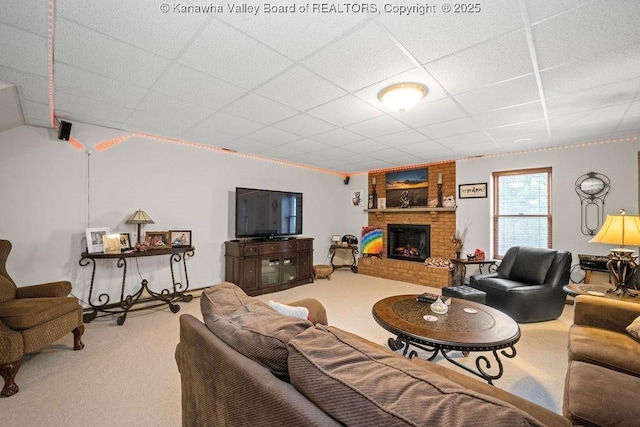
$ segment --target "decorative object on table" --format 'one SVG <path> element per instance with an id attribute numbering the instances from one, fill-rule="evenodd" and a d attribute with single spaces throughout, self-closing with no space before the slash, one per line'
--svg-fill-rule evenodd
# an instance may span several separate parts
<path id="1" fill-rule="evenodd" d="M 579 176 L 575 183 L 575 190 L 580 199 L 581 207 L 581 232 L 585 235 L 594 236 L 604 220 L 604 201 L 610 189 L 610 179 L 604 175 L 594 172 L 587 172 L 589 173 Z"/>
<path id="2" fill-rule="evenodd" d="M 378 227 L 371 227 L 367 226 L 362 228 L 362 254 L 366 256 L 376 256 L 381 257 L 383 250 L 383 232 L 382 228 Z"/>
<path id="3" fill-rule="evenodd" d="M 437 207 L 438 201 L 437 199 L 429 199 L 428 202 L 428 207 Z"/>
<path id="4" fill-rule="evenodd" d="M 96 253 L 103 252 L 104 248 L 103 243 L 103 236 L 109 234 L 109 227 L 103 228 L 87 228 L 86 231 L 87 253 Z"/>
<path id="5" fill-rule="evenodd" d="M 471 261 L 475 261 L 476 260 L 475 253 L 470 253 L 465 256 L 467 256 L 467 260 Z"/>
<path id="6" fill-rule="evenodd" d="M 378 198 L 377 210 L 378 209 L 386 209 L 386 198 Z"/>
<path id="7" fill-rule="evenodd" d="M 332 235 L 332 236 L 331 240 L 332 244 L 339 244 L 341 241 L 341 236 L 339 235 Z"/>
<path id="8" fill-rule="evenodd" d="M 488 197 L 487 192 L 487 183 L 474 183 L 472 184 L 462 184 L 458 186 L 459 192 L 458 199 L 478 198 L 484 198 Z"/>
<path id="9" fill-rule="evenodd" d="M 151 231 L 145 233 L 145 243 L 147 243 L 148 249 L 166 249 L 171 247 L 170 236 L 170 231 Z"/>
<path id="10" fill-rule="evenodd" d="M 372 180 L 372 190 L 370 194 L 369 193 L 368 204 L 368 208 L 371 209 L 377 209 L 378 199 L 376 188 L 377 181 L 375 177 L 373 177 Z"/>
<path id="11" fill-rule="evenodd" d="M 486 258 L 486 254 L 485 251 L 479 248 L 478 247 L 475 251 L 475 260 L 479 260 L 478 261 L 487 259 Z"/>
<path id="12" fill-rule="evenodd" d="M 437 300 L 430 305 L 431 311 L 437 314 L 445 314 L 447 313 L 449 309 L 448 305 L 443 302 L 440 296 L 439 298 L 438 296 Z M 447 301 L 450 302 L 450 299 Z"/>
<path id="13" fill-rule="evenodd" d="M 455 254 L 457 259 L 461 259 L 460 258 L 461 253 L 464 246 L 464 241 L 468 232 L 468 225 L 461 231 L 457 228 L 455 235 L 451 237 L 451 241 L 454 247 Z"/>
<path id="14" fill-rule="evenodd" d="M 191 230 L 170 230 L 170 237 L 171 247 L 183 247 L 192 246 L 192 234 Z"/>
<path id="15" fill-rule="evenodd" d="M 625 245 L 634 246 L 640 246 L 640 216 L 634 215 L 627 215 L 623 208 L 618 215 L 608 215 L 599 232 L 589 242 L 620 245 L 620 248 L 611 248 L 608 257 L 607 268 L 615 281 L 615 288 L 608 290 L 610 292 L 629 295 L 634 297 L 638 294 L 630 292 L 627 285 L 637 270 L 637 257 L 633 250 L 625 248 Z"/>
<path id="16" fill-rule="evenodd" d="M 394 172 L 388 172 L 386 175 L 386 202 L 387 208 L 402 207 L 404 202 L 405 207 L 416 206 L 427 206 L 428 198 L 428 168 L 420 168 L 416 169 L 405 170 Z"/>
<path id="17" fill-rule="evenodd" d="M 120 250 L 123 251 L 131 250 L 132 249 L 130 241 L 130 234 L 128 233 L 119 233 L 120 246 Z"/>
<path id="18" fill-rule="evenodd" d="M 126 222 L 128 224 L 137 224 L 137 242 L 140 246 L 142 241 L 141 236 L 141 225 L 146 224 L 154 224 L 154 222 L 143 210 L 139 210 L 134 212 Z"/>
<path id="19" fill-rule="evenodd" d="M 442 179 L 442 173 L 438 173 L 437 190 L 437 203 L 436 207 L 443 207 L 443 201 L 442 184 L 443 186 Z"/>
<path id="20" fill-rule="evenodd" d="M 363 197 L 362 195 L 363 191 L 361 190 L 355 190 L 350 192 L 350 202 L 351 206 L 355 207 L 359 207 L 363 206 Z"/>
<path id="21" fill-rule="evenodd" d="M 456 204 L 454 196 L 447 196 L 443 198 L 443 207 L 447 207 L 449 208 L 456 207 Z"/>
<path id="22" fill-rule="evenodd" d="M 116 253 L 119 254 L 121 253 L 120 244 L 120 234 L 106 234 L 102 236 L 103 242 L 103 252 L 106 254 L 112 254 Z"/>

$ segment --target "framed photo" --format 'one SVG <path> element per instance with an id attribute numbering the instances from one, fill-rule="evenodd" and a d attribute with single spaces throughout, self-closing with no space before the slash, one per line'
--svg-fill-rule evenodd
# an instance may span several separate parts
<path id="1" fill-rule="evenodd" d="M 416 169 L 403 170 L 395 172 L 388 172 L 386 175 L 386 206 L 390 208 L 402 207 L 402 208 L 427 206 L 428 202 L 428 168 L 420 168 Z"/>
<path id="2" fill-rule="evenodd" d="M 377 209 L 386 209 L 386 198 L 378 198 L 378 204 Z"/>
<path id="3" fill-rule="evenodd" d="M 146 231 L 145 234 L 145 240 L 148 245 L 148 249 L 152 250 L 155 249 L 166 249 L 171 248 L 170 235 L 170 231 Z"/>
<path id="4" fill-rule="evenodd" d="M 350 206 L 355 207 L 363 207 L 364 205 L 364 194 L 363 190 L 359 189 L 361 190 L 351 190 L 349 198 L 350 196 L 349 202 Z"/>
<path id="5" fill-rule="evenodd" d="M 170 230 L 170 237 L 171 247 L 187 247 L 192 245 L 191 230 Z"/>
<path id="6" fill-rule="evenodd" d="M 87 253 L 99 253 L 104 251 L 103 236 L 109 234 L 109 227 L 103 228 L 87 228 L 86 231 Z"/>
<path id="7" fill-rule="evenodd" d="M 130 241 L 130 234 L 128 233 L 121 233 L 119 234 L 120 244 L 120 250 L 123 251 L 130 250 L 132 249 Z"/>
<path id="8" fill-rule="evenodd" d="M 479 198 L 487 198 L 487 183 L 475 183 L 473 184 L 463 184 L 459 185 L 459 192 L 458 199 Z"/>
<path id="9" fill-rule="evenodd" d="M 103 242 L 103 252 L 106 254 L 121 254 L 120 245 L 120 234 L 106 234 L 102 236 Z"/>

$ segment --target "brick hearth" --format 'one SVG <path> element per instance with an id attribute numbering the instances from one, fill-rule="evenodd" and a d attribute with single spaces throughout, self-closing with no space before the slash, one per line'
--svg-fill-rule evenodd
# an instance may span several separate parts
<path id="1" fill-rule="evenodd" d="M 418 208 L 406 208 L 408 209 L 385 210 L 368 213 L 368 225 L 382 228 L 384 237 L 384 247 L 382 258 L 374 257 L 364 257 L 359 259 L 359 273 L 372 276 L 441 288 L 452 285 L 452 279 L 450 271 L 446 269 L 427 266 L 422 262 L 418 262 L 390 259 L 386 257 L 387 239 L 387 224 L 427 224 L 431 226 L 431 257 L 443 257 L 450 258 L 455 256 L 453 245 L 450 240 L 456 230 L 456 210 L 435 210 L 429 211 Z M 455 162 L 420 166 L 429 168 L 429 180 L 428 199 L 437 199 L 437 181 L 438 173 L 442 173 L 443 179 L 443 196 L 455 196 Z M 385 172 L 369 173 L 369 191 L 372 191 L 371 180 L 374 176 L 377 182 L 376 191 L 379 197 L 387 197 L 385 188 L 386 176 Z"/>

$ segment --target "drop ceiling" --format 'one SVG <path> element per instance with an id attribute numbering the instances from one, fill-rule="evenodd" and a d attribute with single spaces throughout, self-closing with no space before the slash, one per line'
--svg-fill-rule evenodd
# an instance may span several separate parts
<path id="1" fill-rule="evenodd" d="M 279 1 L 243 3 L 260 7 L 256 14 L 229 11 L 234 2 L 93 1 L 79 0 L 3 0 L 0 5 L 0 80 L 16 86 L 25 123 L 50 128 L 52 111 L 58 119 L 120 129 L 124 134 L 142 132 L 343 173 L 349 173 L 620 138 L 637 138 L 640 128 L 640 0 L 479 0 L 477 13 L 444 13 L 441 1 L 423 3 L 406 1 L 370 2 L 378 11 L 366 14 L 349 3 L 324 3 L 334 6 L 333 12 L 312 11 L 313 2 Z M 400 82 L 418 82 L 428 87 L 428 94 L 415 108 L 402 114 L 388 111 L 376 96 L 386 86 Z M 408 15 L 385 9 L 385 5 L 429 6 Z M 264 9 L 264 3 L 294 6 L 296 12 L 276 13 Z M 193 6 L 222 6 L 222 11 L 197 12 Z M 48 17 L 53 23 L 52 45 L 49 49 Z M 299 8 L 309 3 L 308 12 Z"/>

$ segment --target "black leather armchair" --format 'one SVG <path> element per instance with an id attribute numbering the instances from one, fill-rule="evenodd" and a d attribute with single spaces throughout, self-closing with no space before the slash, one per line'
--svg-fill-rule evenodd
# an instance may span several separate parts
<path id="1" fill-rule="evenodd" d="M 562 288 L 569 282 L 571 261 L 572 257 L 570 252 L 539 248 L 523 247 L 513 247 L 508 250 L 496 272 L 487 274 L 476 275 L 470 276 L 470 286 L 487 293 L 486 304 L 507 314 L 515 320 L 522 323 L 546 321 L 558 318 L 563 311 L 566 299 L 566 294 Z"/>

